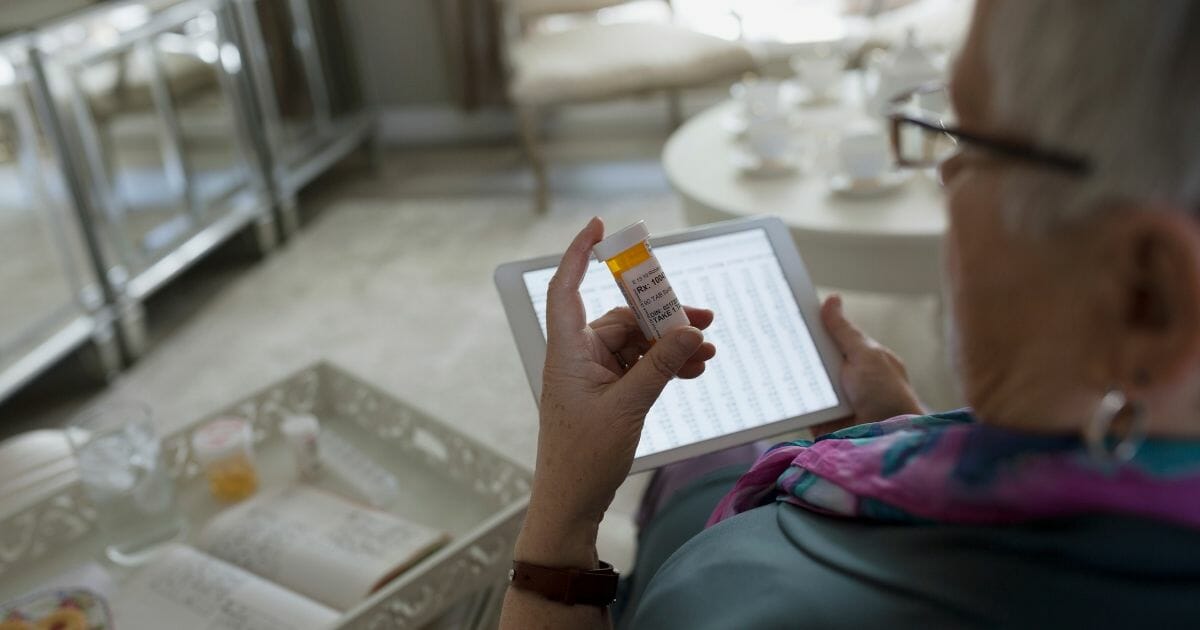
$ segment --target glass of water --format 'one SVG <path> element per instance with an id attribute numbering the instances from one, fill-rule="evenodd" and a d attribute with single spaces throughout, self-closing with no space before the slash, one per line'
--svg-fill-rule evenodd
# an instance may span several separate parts
<path id="1" fill-rule="evenodd" d="M 176 508 L 173 482 L 163 462 L 160 442 L 148 406 L 136 403 L 115 403 L 91 409 L 72 421 L 68 435 L 75 456 L 84 493 L 96 508 L 99 528 L 106 539 L 106 556 L 119 565 L 134 565 L 145 561 L 157 546 L 181 536 L 184 524 Z"/>

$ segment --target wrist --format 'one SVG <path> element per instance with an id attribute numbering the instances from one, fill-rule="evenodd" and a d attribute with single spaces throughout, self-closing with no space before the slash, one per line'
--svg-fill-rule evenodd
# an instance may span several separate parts
<path id="1" fill-rule="evenodd" d="M 549 567 L 568 567 L 591 569 L 598 566 L 596 547 L 599 522 L 567 519 L 542 505 L 531 501 L 521 532 L 518 536 L 514 552 L 514 559 L 521 561 Z"/>

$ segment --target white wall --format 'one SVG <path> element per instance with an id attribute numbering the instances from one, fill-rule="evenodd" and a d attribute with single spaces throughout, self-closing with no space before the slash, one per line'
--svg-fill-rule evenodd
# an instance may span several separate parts
<path id="1" fill-rule="evenodd" d="M 28 28 L 39 23 L 85 8 L 90 4 L 92 0 L 0 0 L 0 32 L 8 32 Z"/>
<path id="2" fill-rule="evenodd" d="M 383 140 L 390 145 L 405 146 L 432 144 L 511 141 L 515 138 L 515 126 L 511 112 L 504 109 L 493 109 L 465 114 L 453 103 L 447 75 L 446 62 L 434 3 L 443 0 L 338 0 L 344 3 L 361 60 L 364 85 L 381 109 Z"/>

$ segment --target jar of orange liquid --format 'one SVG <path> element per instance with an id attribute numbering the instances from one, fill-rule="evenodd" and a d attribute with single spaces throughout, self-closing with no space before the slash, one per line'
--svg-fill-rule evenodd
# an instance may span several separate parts
<path id="1" fill-rule="evenodd" d="M 258 476 L 255 466 L 253 450 L 253 434 L 250 422 L 237 418 L 220 418 L 206 424 L 193 433 L 191 443 L 194 457 L 201 466 L 208 481 L 210 492 L 216 499 L 226 502 L 237 502 L 250 496 L 257 490 Z"/>

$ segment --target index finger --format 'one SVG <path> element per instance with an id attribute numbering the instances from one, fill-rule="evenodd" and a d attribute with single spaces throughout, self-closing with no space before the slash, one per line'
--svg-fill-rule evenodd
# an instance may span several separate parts
<path id="1" fill-rule="evenodd" d="M 587 325 L 585 309 L 578 290 L 589 264 L 592 247 L 603 238 L 604 225 L 598 217 L 593 217 L 578 235 L 574 239 L 564 254 L 556 271 L 549 284 L 547 294 L 547 338 L 551 341 L 563 335 L 581 330 Z"/>

